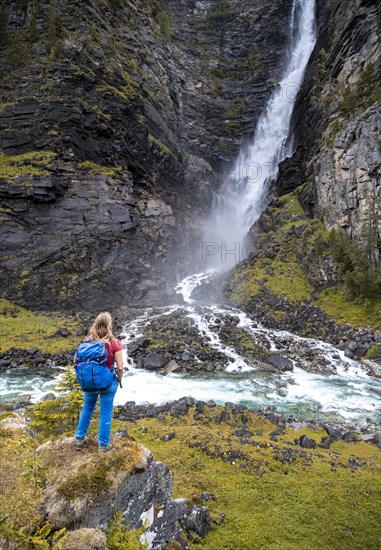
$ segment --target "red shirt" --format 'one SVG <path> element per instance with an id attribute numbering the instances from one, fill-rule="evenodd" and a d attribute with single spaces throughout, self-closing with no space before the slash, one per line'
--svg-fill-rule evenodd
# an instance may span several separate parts
<path id="1" fill-rule="evenodd" d="M 115 352 L 123 350 L 123 346 L 119 339 L 114 338 L 116 339 L 111 340 L 109 344 L 106 343 L 105 345 L 108 353 L 106 365 L 107 368 L 110 369 L 113 367 L 115 360 Z"/>

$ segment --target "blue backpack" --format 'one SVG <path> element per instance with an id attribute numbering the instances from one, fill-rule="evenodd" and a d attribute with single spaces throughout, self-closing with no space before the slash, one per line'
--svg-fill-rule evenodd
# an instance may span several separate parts
<path id="1" fill-rule="evenodd" d="M 102 341 L 93 342 L 88 340 L 80 344 L 74 358 L 74 366 L 78 382 L 83 391 L 95 391 L 104 390 L 110 387 L 115 377 L 114 373 L 109 370 L 106 366 L 107 352 L 105 345 Z"/>

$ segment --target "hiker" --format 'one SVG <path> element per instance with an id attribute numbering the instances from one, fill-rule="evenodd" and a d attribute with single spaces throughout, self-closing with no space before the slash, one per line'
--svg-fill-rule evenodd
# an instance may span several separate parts
<path id="1" fill-rule="evenodd" d="M 112 320 L 111 316 L 107 311 L 97 316 L 90 330 L 90 334 L 81 345 L 78 351 L 87 343 L 89 348 L 93 342 L 104 343 L 104 346 L 97 346 L 105 354 L 107 350 L 107 359 L 102 367 L 99 367 L 100 360 L 95 360 L 95 367 L 101 370 L 106 368 L 110 371 L 111 377 L 107 371 L 103 371 L 109 380 L 108 387 L 104 389 L 93 389 L 90 391 L 86 390 L 79 379 L 81 385 L 84 390 L 84 403 L 83 407 L 75 435 L 75 448 L 80 451 L 84 445 L 84 441 L 99 394 L 100 398 L 100 416 L 98 436 L 98 447 L 101 452 L 106 452 L 112 448 L 110 441 L 110 435 L 113 411 L 113 403 L 119 382 L 120 386 L 123 374 L 123 361 L 122 354 L 123 344 L 112 334 Z M 83 364 L 91 362 L 85 360 Z M 116 363 L 116 372 L 113 364 Z M 79 375 L 77 371 L 77 379 Z"/>

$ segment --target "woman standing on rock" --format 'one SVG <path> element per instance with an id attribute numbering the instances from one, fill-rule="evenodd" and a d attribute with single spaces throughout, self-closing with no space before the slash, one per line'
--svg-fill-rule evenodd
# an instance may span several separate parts
<path id="1" fill-rule="evenodd" d="M 112 328 L 112 319 L 110 313 L 104 312 L 97 316 L 90 330 L 90 334 L 86 341 L 89 342 L 97 342 L 102 341 L 105 345 L 107 352 L 106 368 L 114 372 L 114 376 L 111 385 L 106 389 L 84 392 L 84 403 L 83 407 L 75 435 L 76 440 L 75 445 L 76 449 L 81 450 L 84 445 L 84 439 L 87 433 L 91 418 L 99 395 L 100 397 L 100 416 L 98 436 L 99 451 L 105 452 L 111 449 L 110 436 L 113 411 L 113 403 L 115 394 L 119 383 L 121 384 L 123 373 L 122 343 L 113 335 Z M 114 370 L 114 363 L 116 363 L 116 374 Z"/>

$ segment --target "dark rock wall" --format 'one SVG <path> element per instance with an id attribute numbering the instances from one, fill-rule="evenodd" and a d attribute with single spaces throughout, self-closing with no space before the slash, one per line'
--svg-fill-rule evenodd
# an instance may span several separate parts
<path id="1" fill-rule="evenodd" d="M 381 15 L 379 2 L 372 0 L 358 0 L 349 3 L 339 0 L 324 2 L 318 0 L 318 41 L 307 70 L 305 79 L 299 94 L 292 121 L 295 150 L 295 154 L 281 165 L 279 177 L 275 187 L 276 194 L 281 195 L 308 182 L 300 196 L 307 212 L 312 216 L 321 217 L 328 229 L 342 227 L 352 239 L 359 241 L 370 209 L 381 208 L 381 155 L 378 139 L 381 120 Z M 377 239 L 381 239 L 381 224 L 379 224 Z M 373 255 L 379 259 L 380 250 L 375 249 Z"/>
<path id="2" fill-rule="evenodd" d="M 107 308 L 122 305 L 158 304 L 170 299 L 177 276 L 187 273 L 200 230 L 200 218 L 206 216 L 224 168 L 234 157 L 242 140 L 251 136 L 258 116 L 280 71 L 291 1 L 278 3 L 243 0 L 232 0 L 227 10 L 225 2 L 164 1 L 160 2 L 92 0 L 85 2 L 9 2 L 1 2 L 0 49 L 1 102 L 0 107 L 1 163 L 0 184 L 2 239 L 0 282 L 5 296 L 35 308 Z"/>

